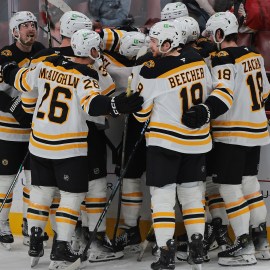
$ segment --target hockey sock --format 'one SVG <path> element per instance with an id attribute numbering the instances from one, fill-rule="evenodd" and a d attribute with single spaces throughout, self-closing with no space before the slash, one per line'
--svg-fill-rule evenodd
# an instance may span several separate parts
<path id="1" fill-rule="evenodd" d="M 1 206 L 3 202 L 8 190 L 11 185 L 11 184 L 15 177 L 15 175 L 1 175 L 0 178 L 0 204 Z M 4 221 L 8 220 L 8 215 L 9 217 L 10 210 L 12 203 L 13 192 L 8 197 L 4 206 L 0 214 L 0 220 Z"/>
<path id="2" fill-rule="evenodd" d="M 27 216 L 27 211 L 29 203 L 30 196 L 31 184 L 31 171 L 29 170 L 24 170 L 25 176 L 25 181 L 23 189 L 23 218 L 26 218 Z"/>
<path id="3" fill-rule="evenodd" d="M 260 185 L 258 181 L 257 176 L 244 176 L 242 182 L 242 187 L 245 198 L 247 200 L 250 212 L 250 223 L 254 229 L 255 228 L 258 227 L 261 223 L 266 222 L 267 210 L 260 189 Z"/>
<path id="4" fill-rule="evenodd" d="M 228 217 L 230 223 L 232 227 L 236 237 L 238 237 L 242 235 L 243 234 L 248 234 L 249 232 L 249 228 L 250 212 L 248 206 L 248 204 L 244 197 L 244 195 L 242 191 L 242 185 L 235 185 L 221 184 L 220 187 L 220 193 L 225 203 L 226 210 Z"/>
<path id="5" fill-rule="evenodd" d="M 208 202 L 207 203 L 212 219 L 216 218 L 218 217 L 222 219 L 222 224 L 224 225 L 228 225 L 229 223 L 229 221 L 227 215 L 224 201 L 220 194 L 219 189 L 220 184 L 213 183 L 212 179 L 211 177 L 207 177 L 206 186 L 206 190 Z"/>
<path id="6" fill-rule="evenodd" d="M 81 203 L 80 210 L 80 216 L 82 224 L 82 227 L 88 227 L 88 215 L 86 206 L 86 202 L 85 200 Z"/>
<path id="7" fill-rule="evenodd" d="M 205 213 L 204 206 L 202 202 L 204 193 L 202 188 L 203 182 L 193 182 L 191 183 L 184 183 L 180 185 L 177 185 L 177 195 L 182 207 L 183 218 L 189 241 L 191 241 L 191 236 L 196 233 L 204 234 L 205 226 Z"/>
<path id="8" fill-rule="evenodd" d="M 106 178 L 100 178 L 98 179 L 89 181 L 88 187 L 88 191 L 85 198 L 87 214 L 88 218 L 88 226 L 90 231 L 94 231 L 94 229 L 100 216 L 104 209 L 107 199 L 107 182 Z M 105 216 L 101 223 L 99 228 L 98 231 L 105 231 L 106 229 L 106 218 Z"/>
<path id="9" fill-rule="evenodd" d="M 33 186 L 32 187 L 30 193 L 30 200 L 27 214 L 28 226 L 28 232 L 29 236 L 31 233 L 31 229 L 33 226 L 38 227 L 40 227 L 44 232 L 44 229 L 48 220 L 49 215 L 49 211 L 53 196 L 55 191 L 55 187 Z"/>
<path id="10" fill-rule="evenodd" d="M 65 241 L 70 242 L 76 226 L 81 204 L 85 197 L 85 193 L 75 193 L 67 192 L 60 190 L 61 200 L 60 199 L 60 204 L 56 212 L 56 224 L 57 240 Z"/>
<path id="11" fill-rule="evenodd" d="M 130 227 L 134 227 L 137 226 L 137 222 L 142 204 L 143 196 L 141 189 L 141 179 L 139 178 L 134 179 L 124 178 L 123 181 L 122 197 L 121 202 L 121 207 L 122 216 L 124 220 L 124 224 Z"/>
<path id="12" fill-rule="evenodd" d="M 175 210 L 174 212 L 176 189 L 176 184 L 171 184 L 165 186 L 161 188 L 155 187 L 150 187 L 151 199 L 152 208 L 153 212 L 152 213 L 153 227 L 155 232 L 157 244 L 160 247 L 166 246 L 166 242 L 170 239 L 172 239 L 174 234 L 175 228 Z"/>

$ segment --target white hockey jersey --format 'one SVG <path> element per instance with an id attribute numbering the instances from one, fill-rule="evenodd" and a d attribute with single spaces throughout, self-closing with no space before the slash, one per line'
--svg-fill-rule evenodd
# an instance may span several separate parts
<path id="1" fill-rule="evenodd" d="M 252 51 L 246 47 L 233 47 L 224 49 L 216 54 L 212 59 L 212 70 L 211 70 L 213 82 L 215 89 L 211 94 L 217 97 L 225 103 L 229 109 L 227 112 L 211 122 L 212 128 L 212 133 L 215 141 L 224 143 L 248 146 L 255 146 L 264 145 L 270 143 L 269 134 L 267 124 L 267 120 L 264 108 L 264 100 L 269 96 L 270 90 L 270 86 L 265 72 L 264 63 L 262 56 Z"/>
<path id="2" fill-rule="evenodd" d="M 137 89 L 144 98 L 144 102 L 142 110 L 134 114 L 138 121 L 143 122 L 150 118 L 150 122 L 148 127 L 149 131 L 146 135 L 147 143 L 149 145 L 162 147 L 171 150 L 183 153 L 204 153 L 210 151 L 212 146 L 212 141 L 209 132 L 209 123 L 198 129 L 190 129 L 181 123 L 182 114 L 192 106 L 201 103 L 205 100 L 212 89 L 212 82 L 210 73 L 202 57 L 198 54 L 190 54 L 190 52 L 184 52 L 179 56 L 168 56 L 163 58 L 151 60 L 145 63 L 140 73 L 139 83 Z"/>
<path id="3" fill-rule="evenodd" d="M 17 89 L 24 92 L 38 89 L 38 98 L 36 107 L 33 115 L 32 132 L 30 138 L 29 150 L 33 154 L 40 157 L 52 159 L 60 159 L 87 155 L 87 140 L 88 128 L 86 122 L 91 101 L 101 90 L 97 81 L 98 77 L 96 71 L 84 65 L 76 64 L 67 60 L 61 56 L 49 57 L 43 62 L 39 63 L 34 69 L 20 69 L 16 75 L 14 84 Z"/>

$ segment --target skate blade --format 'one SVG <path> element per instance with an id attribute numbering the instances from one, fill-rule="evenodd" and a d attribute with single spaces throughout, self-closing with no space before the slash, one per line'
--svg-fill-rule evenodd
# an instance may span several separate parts
<path id="1" fill-rule="evenodd" d="M 72 240 L 71 246 L 74 251 L 78 252 L 80 249 L 80 241 L 75 241 L 77 240 L 73 241 Z"/>
<path id="2" fill-rule="evenodd" d="M 65 261 L 51 261 L 49 266 L 49 270 L 56 270 L 67 269 L 68 265 Z"/>
<path id="3" fill-rule="evenodd" d="M 41 257 L 31 257 L 31 268 L 35 267 L 38 263 L 40 258 Z"/>
<path id="4" fill-rule="evenodd" d="M 269 250 L 264 250 L 266 251 L 256 251 L 255 256 L 257 260 L 270 260 L 270 254 Z"/>
<path id="5" fill-rule="evenodd" d="M 218 260 L 218 264 L 224 266 L 240 266 L 249 265 L 253 265 L 257 263 L 257 261 L 254 255 L 239 255 L 241 256 L 233 257 L 220 257 Z"/>
<path id="6" fill-rule="evenodd" d="M 6 250 L 10 251 L 11 249 L 11 243 L 6 243 L 0 242 L 0 245 L 6 249 Z"/>
<path id="7" fill-rule="evenodd" d="M 180 251 L 176 252 L 176 258 L 180 261 L 187 261 L 188 255 L 186 252 L 178 252 Z"/>
<path id="8" fill-rule="evenodd" d="M 210 251 L 212 251 L 218 248 L 219 246 L 217 242 L 216 241 L 216 240 L 210 245 L 209 250 Z"/>
<path id="9" fill-rule="evenodd" d="M 202 270 L 202 264 L 194 264 L 196 265 L 191 265 L 191 270 Z"/>
<path id="10" fill-rule="evenodd" d="M 204 262 L 209 262 L 210 260 L 210 256 L 208 254 L 204 256 L 203 257 Z"/>
<path id="11" fill-rule="evenodd" d="M 127 246 L 124 248 L 124 252 L 127 254 L 135 254 L 140 252 L 140 244 L 135 244 L 137 245 L 131 245 Z"/>
<path id="12" fill-rule="evenodd" d="M 124 254 L 124 253 L 120 251 L 120 252 L 113 253 L 109 254 L 105 252 L 103 252 L 91 253 L 91 251 L 90 251 L 90 255 L 88 259 L 88 260 L 90 263 L 101 262 L 110 261 L 119 259 L 123 258 Z"/>
<path id="13" fill-rule="evenodd" d="M 139 262 L 141 261 L 147 247 L 149 243 L 149 241 L 147 240 L 143 240 L 145 241 L 140 244 L 140 249 L 139 254 L 137 258 L 138 263 Z"/>

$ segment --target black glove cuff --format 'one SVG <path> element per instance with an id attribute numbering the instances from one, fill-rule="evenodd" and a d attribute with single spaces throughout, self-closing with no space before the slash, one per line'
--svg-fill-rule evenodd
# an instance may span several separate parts
<path id="1" fill-rule="evenodd" d="M 209 123 L 211 119 L 211 113 L 210 109 L 207 105 L 203 104 L 199 104 L 202 106 L 206 109 L 207 115 L 206 123 Z"/>
<path id="2" fill-rule="evenodd" d="M 120 114 L 116 107 L 115 101 L 115 97 L 112 97 L 111 102 L 111 109 L 110 114 L 114 117 L 116 117 L 120 115 Z"/>
<path id="3" fill-rule="evenodd" d="M 9 108 L 9 112 L 12 114 L 16 109 L 20 103 L 21 102 L 21 98 L 19 96 L 17 97 L 12 99 L 12 100 L 11 104 Z"/>

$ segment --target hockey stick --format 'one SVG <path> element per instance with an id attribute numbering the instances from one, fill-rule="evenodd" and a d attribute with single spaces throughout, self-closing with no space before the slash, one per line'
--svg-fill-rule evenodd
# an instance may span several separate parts
<path id="1" fill-rule="evenodd" d="M 43 27 L 39 25 L 39 27 L 42 31 L 48 35 L 48 31 Z M 59 44 L 61 44 L 61 42 L 56 38 L 52 35 L 51 34 L 51 38 Z"/>
<path id="2" fill-rule="evenodd" d="M 143 138 L 149 122 L 149 118 L 145 123 L 145 124 L 140 134 L 139 138 L 136 142 L 128 159 L 126 164 L 119 177 L 116 184 L 115 185 L 107 202 L 102 213 L 101 214 L 99 219 L 90 238 L 87 243 L 85 248 L 80 256 L 75 262 L 68 266 L 65 270 L 75 270 L 80 267 L 81 263 L 83 262 L 83 258 L 87 257 L 87 252 L 91 245 L 96 235 L 97 231 L 107 212 L 118 189 L 131 161 L 140 143 Z"/>
<path id="3" fill-rule="evenodd" d="M 52 42 L 51 31 L 50 22 L 48 10 L 48 0 L 45 0 L 45 10 L 46 20 L 47 28 L 48 34 L 47 32 L 48 38 L 48 43 L 50 49 L 52 46 Z"/>
<path id="4" fill-rule="evenodd" d="M 9 196 L 13 190 L 14 187 L 17 182 L 19 176 L 26 161 L 29 155 L 29 151 L 28 151 L 23 160 L 15 177 L 11 184 L 3 201 L 0 208 L 0 214 L 2 210 L 3 209 L 6 202 Z"/>
<path id="5" fill-rule="evenodd" d="M 152 224 L 147 234 L 146 238 L 140 245 L 140 250 L 139 254 L 137 258 L 138 263 L 139 262 L 141 261 L 147 247 L 149 243 L 154 232 L 154 229 Z"/>
<path id="6" fill-rule="evenodd" d="M 121 167 L 120 174 L 121 174 L 124 168 L 125 162 L 126 141 L 127 139 L 128 120 L 129 115 L 125 115 L 124 120 L 123 143 L 122 141 L 121 163 Z M 115 244 L 116 236 L 119 224 L 121 211 L 122 192 L 122 189 L 123 181 L 121 181 L 119 189 L 119 194 L 118 205 L 117 216 L 115 225 L 114 230 L 112 243 L 113 247 L 113 251 L 115 248 Z M 128 85 L 126 91 L 126 95 L 129 96 L 131 95 L 131 86 L 132 76 L 129 76 L 128 79 Z"/>

